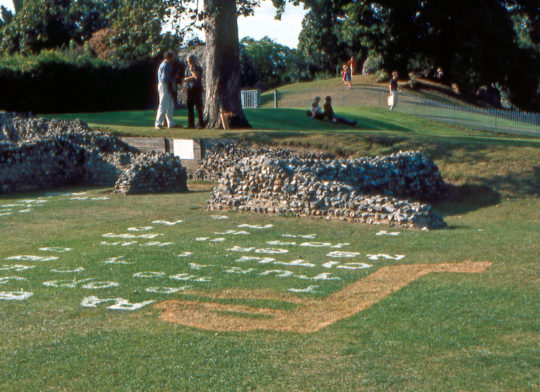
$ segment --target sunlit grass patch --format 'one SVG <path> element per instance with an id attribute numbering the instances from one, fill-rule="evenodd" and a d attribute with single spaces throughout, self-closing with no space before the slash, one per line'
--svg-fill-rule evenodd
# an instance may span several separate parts
<path id="1" fill-rule="evenodd" d="M 301 390 L 322 388 L 326 390 L 407 390 L 456 389 L 529 390 L 539 383 L 535 375 L 534 349 L 528 344 L 515 344 L 518 334 L 534 337 L 539 328 L 534 304 L 539 300 L 536 288 L 540 200 L 532 196 L 511 200 L 501 199 L 498 205 L 469 207 L 453 202 L 436 207 L 443 211 L 452 229 L 439 231 L 394 230 L 386 227 L 219 211 L 229 219 L 211 219 L 217 212 L 204 210 L 208 191 L 171 195 L 125 196 L 110 194 L 108 189 L 64 189 L 49 197 L 46 192 L 1 196 L 1 204 L 22 204 L 22 200 L 48 200 L 30 212 L 1 217 L 0 265 L 36 265 L 25 271 L 1 271 L 0 276 L 20 276 L 26 281 L 10 281 L 0 286 L 0 291 L 29 291 L 34 295 L 23 301 L 0 301 L 0 385 L 2 390 L 109 390 L 131 388 L 149 390 L 233 390 L 238 389 L 281 390 Z M 494 264 L 483 274 L 435 273 L 424 276 L 363 311 L 311 334 L 264 331 L 216 333 L 159 321 L 160 311 L 152 305 L 173 299 L 293 313 L 302 305 L 288 301 L 294 297 L 301 302 L 323 299 L 384 267 L 425 263 L 455 263 L 465 261 L 490 261 Z M 90 309 L 82 306 L 83 299 L 94 296 L 100 299 L 124 298 L 131 303 L 154 302 L 135 311 L 107 309 L 116 304 L 113 300 Z M 329 248 L 300 246 L 304 242 L 351 243 L 339 250 L 359 253 L 351 260 L 328 258 Z M 355 270 L 322 267 L 330 261 L 369 263 L 371 268 Z M 273 248 L 267 241 L 297 242 L 295 246 L 280 246 L 289 253 L 277 254 L 255 253 L 255 249 Z M 264 322 L 268 315 L 250 312 L 221 313 L 248 322 Z M 16 255 L 59 256 L 56 261 L 5 260 Z M 341 280 L 308 281 L 294 276 L 314 277 L 328 271 Z M 102 237 L 110 232 L 114 235 L 164 234 L 153 239 Z M 120 286 L 92 289 L 82 287 L 93 282 L 118 282 Z M 277 278 L 277 274 L 258 275 L 268 270 L 292 271 L 292 275 Z M 401 260 L 367 257 L 376 254 L 405 255 Z M 316 266 L 283 265 L 300 258 Z M 53 280 L 76 287 L 54 287 L 42 285 Z M 139 245 L 155 241 L 174 244 L 161 247 Z M 42 248 L 72 248 L 64 253 L 38 250 Z M 228 230 L 247 231 L 249 235 L 218 234 Z M 133 245 L 100 245 L 100 243 L 138 241 Z M 317 285 L 313 292 L 289 292 L 291 288 L 302 289 Z M 239 225 L 272 226 L 266 229 L 250 229 Z M 113 258 L 133 264 L 107 264 Z M 234 247 L 254 249 L 248 252 L 231 251 Z M 382 231 L 396 232 L 400 235 L 376 235 Z M 282 236 L 316 234 L 314 238 Z M 168 287 L 184 289 L 167 294 Z M 174 226 L 153 221 L 179 222 Z M 211 281 L 194 281 L 201 277 L 211 277 Z M 242 256 L 259 257 L 240 262 Z M 249 299 L 248 293 L 259 293 L 255 299 Z M 343 375 L 336 384 L 336 371 Z M 221 242 L 210 242 L 217 238 L 226 238 Z M 454 369 L 450 378 L 446 369 Z"/>

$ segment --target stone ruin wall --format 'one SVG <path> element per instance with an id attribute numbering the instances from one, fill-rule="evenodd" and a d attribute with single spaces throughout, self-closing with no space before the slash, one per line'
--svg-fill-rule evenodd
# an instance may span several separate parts
<path id="1" fill-rule="evenodd" d="M 423 202 L 444 199 L 447 188 L 436 165 L 420 152 L 403 152 L 383 157 L 340 160 L 317 154 L 295 154 L 288 150 L 274 149 L 248 150 L 241 147 L 227 147 L 208 156 L 195 176 L 200 179 L 212 179 L 211 173 L 222 173 L 208 203 L 208 208 L 212 210 L 223 210 L 232 209 L 271 214 L 282 214 L 298 216 L 313 216 L 322 218 L 374 224 L 387 224 L 404 227 L 429 228 L 447 227 L 442 218 L 435 213 L 429 204 Z"/>
<path id="2" fill-rule="evenodd" d="M 303 159 L 325 160 L 336 158 L 333 154 L 328 153 L 306 152 L 295 152 L 291 150 L 281 148 L 253 147 L 237 144 L 230 141 L 227 143 L 215 143 L 205 146 L 210 143 L 204 143 L 206 152 L 205 156 L 201 161 L 199 168 L 194 175 L 194 179 L 199 180 L 217 182 L 224 174 L 228 168 L 235 165 L 244 158 L 255 158 L 262 155 L 268 155 L 277 158 L 284 159 L 288 159 L 294 156 Z"/>
<path id="3" fill-rule="evenodd" d="M 156 164 L 152 154 L 140 154 L 116 137 L 89 129 L 87 125 L 80 121 L 62 121 L 23 117 L 0 111 L 0 193 L 22 191 L 30 191 L 65 186 L 83 185 L 102 186 L 114 186 L 121 177 L 123 183 L 118 185 L 118 191 L 125 189 L 133 193 L 163 192 L 167 189 L 187 189 L 185 168 L 182 172 L 180 160 L 171 154 L 162 154 L 159 158 L 158 170 L 155 169 Z M 124 173 L 143 172 L 144 176 L 140 174 L 133 176 Z"/>
<path id="4" fill-rule="evenodd" d="M 28 191 L 51 188 L 69 185 L 79 185 L 83 184 L 108 186 L 112 184 L 119 172 L 118 168 L 79 146 L 60 139 L 47 140 L 25 143 L 21 145 L 0 145 L 0 168 L 0 193 L 20 191 Z"/>
<path id="5" fill-rule="evenodd" d="M 150 152 L 150 153 L 141 154 L 135 158 L 129 168 L 123 171 L 117 180 L 115 186 L 115 192 L 127 194 L 156 193 L 164 193 L 187 192 L 187 171 L 182 165 L 180 159 L 171 154 Z"/>
<path id="6" fill-rule="evenodd" d="M 232 209 L 262 213 L 317 217 L 355 222 L 422 228 L 441 228 L 447 226 L 426 202 L 444 199 L 447 188 L 436 165 L 419 152 L 403 152 L 384 157 L 349 159 L 336 159 L 331 154 L 311 153 L 297 153 L 281 148 L 247 148 L 233 144 L 217 145 L 207 153 L 195 175 L 196 179 L 218 182 L 208 202 L 208 208 L 215 210 Z M 7 113 L 0 113 L 0 193 L 44 189 L 69 185 L 86 185 L 115 186 L 115 192 L 130 193 L 187 192 L 187 174 L 179 159 L 171 154 L 157 153 L 139 154 L 116 137 L 90 130 L 85 123 L 78 121 L 59 121 L 20 117 Z"/>

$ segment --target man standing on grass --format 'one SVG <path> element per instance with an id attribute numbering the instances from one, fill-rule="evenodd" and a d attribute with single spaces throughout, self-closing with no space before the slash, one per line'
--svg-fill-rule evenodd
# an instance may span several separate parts
<path id="1" fill-rule="evenodd" d="M 393 70 L 392 74 L 392 78 L 389 82 L 389 93 L 388 102 L 390 110 L 393 110 L 396 105 L 397 105 L 398 99 L 398 72 Z"/>
<path id="2" fill-rule="evenodd" d="M 163 61 L 160 65 L 158 72 L 158 84 L 159 104 L 155 124 L 155 129 L 161 129 L 164 124 L 164 120 L 166 120 L 168 129 L 176 126 L 176 125 L 173 119 L 173 115 L 175 102 L 175 91 L 174 68 L 173 64 L 175 56 L 172 51 L 167 51 Z"/>

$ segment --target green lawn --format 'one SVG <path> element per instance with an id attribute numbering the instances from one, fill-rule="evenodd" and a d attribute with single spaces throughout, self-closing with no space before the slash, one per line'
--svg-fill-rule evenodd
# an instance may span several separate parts
<path id="1" fill-rule="evenodd" d="M 437 162 L 445 179 L 455 185 L 450 200 L 434 206 L 450 226 L 450 230 L 420 231 L 291 217 L 204 210 L 210 191 L 206 185 L 191 182 L 189 194 L 126 196 L 111 194 L 109 189 L 69 189 L 0 196 L 0 292 L 34 294 L 21 301 L 0 300 L 0 391 L 455 391 L 537 391 L 540 387 L 538 261 L 540 250 L 540 142 L 531 139 L 503 138 L 440 125 L 376 109 L 348 108 L 341 113 L 365 122 L 355 129 L 313 122 L 297 109 L 247 111 L 255 130 L 243 131 L 176 130 L 152 131 L 153 111 L 70 115 L 63 118 L 81 117 L 93 125 L 125 134 L 166 135 L 176 137 L 240 137 L 263 143 L 326 149 L 339 153 L 368 155 L 420 148 Z M 294 295 L 305 300 L 322 300 L 387 266 L 490 261 L 492 265 L 482 274 L 432 273 L 419 278 L 364 310 L 311 333 L 268 331 L 227 332 L 206 330 L 163 321 L 155 305 L 171 299 L 270 309 L 294 313 L 299 306 L 278 296 Z M 232 290 L 264 290 L 277 296 L 272 299 L 213 299 L 209 297 Z M 115 301 L 84 307 L 91 295 L 103 299 L 123 298 L 131 303 L 153 302 L 133 311 L 108 309 Z M 220 317 L 236 317 L 256 323 L 265 318 L 258 313 L 214 311 Z M 56 256 L 58 260 L 34 261 L 15 256 Z M 171 294 L 151 292 L 154 287 L 185 289 Z M 328 256 L 332 250 L 356 253 L 350 258 Z M 287 254 L 256 253 L 267 248 L 287 249 Z M 39 248 L 72 248 L 64 254 Z M 300 246 L 304 242 L 329 243 L 322 246 Z M 315 292 L 293 293 L 289 289 L 309 289 Z M 263 230 L 243 225 L 273 225 Z M 282 235 L 315 235 L 309 239 Z M 33 268 L 17 271 L 14 264 Z M 389 255 L 373 261 L 369 255 Z M 228 219 L 213 219 L 212 215 L 226 215 Z M 154 238 L 139 237 L 146 234 L 162 234 Z M 377 235 L 382 230 L 399 235 Z M 302 258 L 308 265 L 290 262 Z M 279 241 L 288 245 L 272 245 L 267 242 Z M 323 274 L 333 280 L 315 279 Z M 159 221 L 179 222 L 170 226 Z M 132 264 L 105 264 L 122 261 Z M 185 121 L 182 111 L 177 120 Z"/>
<path id="2" fill-rule="evenodd" d="M 44 197 L 47 202 L 27 213 L 18 213 L 23 207 L 10 207 L 13 214 L 0 217 L 4 235 L 0 240 L 0 265 L 36 266 L 22 272 L 2 271 L 1 277 L 19 277 L 27 280 L 11 280 L 1 286 L 3 292 L 29 291 L 34 295 L 23 301 L 0 301 L 0 391 L 210 390 L 215 391 L 242 390 L 409 391 L 428 390 L 531 391 L 538 390 L 538 265 L 540 221 L 540 199 L 505 200 L 493 206 L 439 206 L 451 229 L 431 232 L 388 229 L 383 227 L 227 212 L 228 220 L 213 220 L 214 213 L 203 209 L 209 192 L 200 190 L 186 194 L 128 197 L 108 194 L 108 190 L 89 189 L 86 195 L 46 195 L 42 193 L 1 197 L 2 206 L 26 203 L 29 198 Z M 147 293 L 149 287 L 174 287 L 211 293 L 231 289 L 264 289 L 279 293 L 316 286 L 314 294 L 297 294 L 305 298 L 322 298 L 385 266 L 459 261 L 490 261 L 494 264 L 483 274 L 438 273 L 422 277 L 364 311 L 311 334 L 269 331 L 235 332 L 213 332 L 159 321 L 160 312 L 151 306 L 171 298 L 199 300 L 199 295 Z M 262 249 L 269 247 L 266 241 L 292 241 L 282 234 L 317 234 L 313 240 L 293 240 L 351 244 L 341 249 L 360 254 L 352 259 L 328 259 L 329 247 L 278 246 L 289 250 L 288 254 L 270 255 L 230 251 L 235 246 Z M 84 297 L 124 298 L 132 302 L 157 301 L 134 312 L 108 309 L 109 303 L 90 308 L 81 307 Z M 270 256 L 283 263 L 302 258 L 316 267 L 261 264 L 257 261 L 237 262 L 243 256 Z M 370 268 L 355 270 L 322 267 L 328 260 L 369 264 Z M 103 237 L 106 233 L 164 234 L 154 240 L 126 239 Z M 241 224 L 274 225 L 266 230 L 246 229 L 251 235 L 214 234 L 238 229 Z M 57 261 L 5 260 L 18 255 L 57 256 Z M 329 272 L 340 280 L 314 281 L 294 278 L 299 275 L 310 277 Z M 82 287 L 89 282 L 116 282 L 120 286 L 93 290 Z M 406 255 L 402 260 L 369 260 L 368 254 Z M 171 280 L 177 273 L 211 279 L 206 282 Z M 290 270 L 295 276 L 283 278 L 262 274 L 269 270 Z M 266 306 L 294 312 L 289 303 L 274 301 Z M 102 262 L 118 256 L 134 264 L 109 265 Z M 38 250 L 43 247 L 73 248 L 65 254 Z M 150 232 L 132 232 L 129 227 L 154 226 Z M 183 222 L 173 226 L 151 223 L 162 219 Z M 149 278 L 134 278 L 137 272 L 160 272 Z M 376 236 L 381 229 L 401 233 L 397 236 Z M 140 245 L 153 241 L 174 243 L 161 247 Z M 49 287 L 42 284 L 51 281 L 76 287 Z M 128 246 L 99 244 L 131 241 L 139 242 Z M 242 274 L 224 272 L 235 267 L 249 272 Z M 190 257 L 177 257 L 185 252 L 194 252 Z M 238 304 L 250 305 L 250 301 L 236 300 Z M 82 266 L 84 271 L 66 273 Z M 224 242 L 209 242 L 217 238 L 225 238 Z"/>

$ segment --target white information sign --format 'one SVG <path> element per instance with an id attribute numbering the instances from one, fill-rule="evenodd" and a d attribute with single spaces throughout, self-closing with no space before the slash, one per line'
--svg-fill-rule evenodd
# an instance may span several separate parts
<path id="1" fill-rule="evenodd" d="M 194 141 L 190 139 L 174 139 L 174 155 L 179 157 L 181 159 L 194 159 Z"/>

